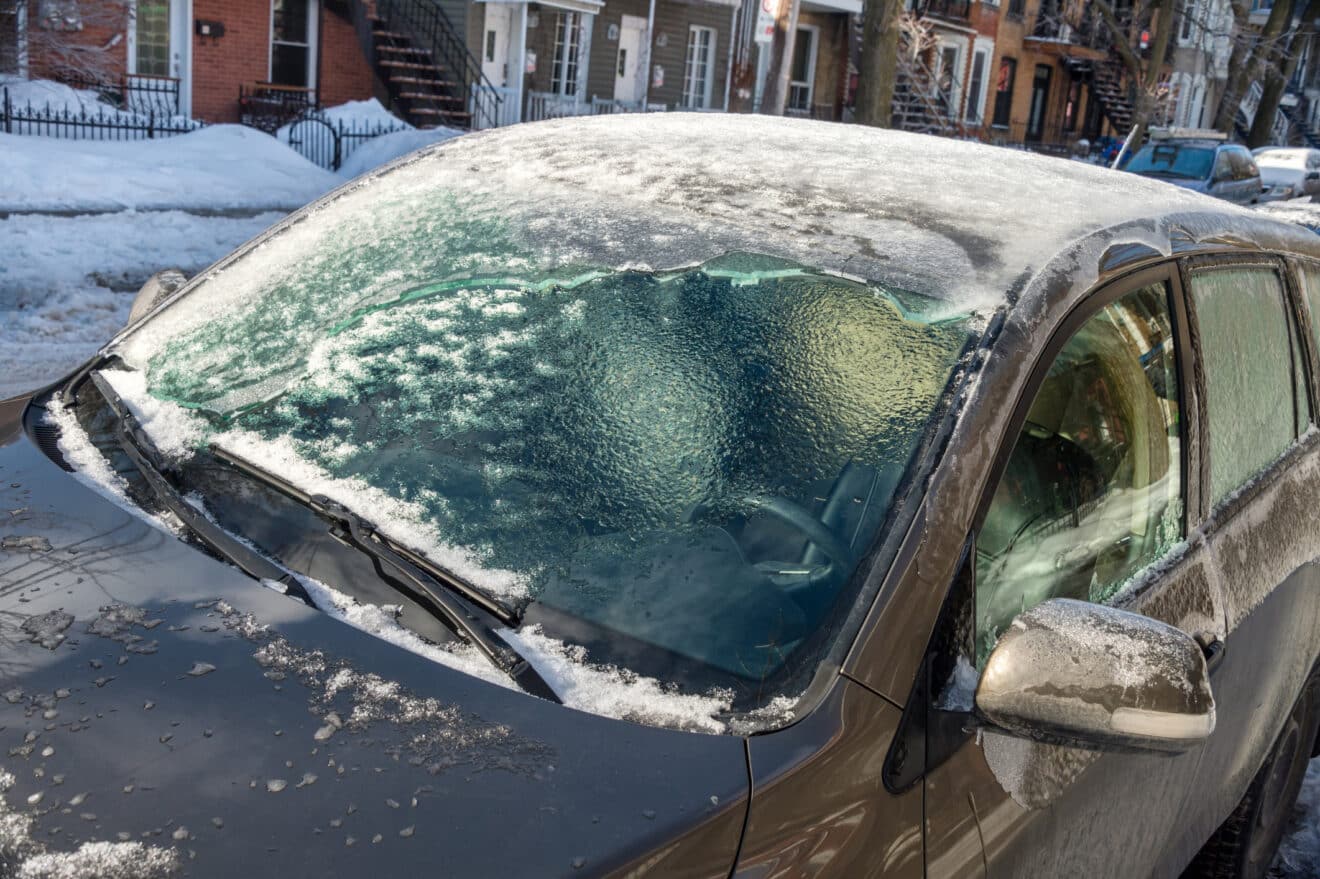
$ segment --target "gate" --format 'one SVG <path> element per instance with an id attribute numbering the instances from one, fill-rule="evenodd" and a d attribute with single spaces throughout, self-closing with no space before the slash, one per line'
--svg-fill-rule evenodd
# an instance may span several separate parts
<path id="1" fill-rule="evenodd" d="M 287 144 L 304 157 L 321 167 L 334 171 L 339 169 L 342 161 L 339 131 L 328 121 L 313 115 L 304 115 L 289 124 L 287 131 Z"/>

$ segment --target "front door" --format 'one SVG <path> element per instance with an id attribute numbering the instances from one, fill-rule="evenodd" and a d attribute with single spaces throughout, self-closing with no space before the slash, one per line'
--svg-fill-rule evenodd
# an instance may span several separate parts
<path id="1" fill-rule="evenodd" d="M 513 22 L 513 8 L 510 4 L 487 2 L 485 6 L 485 21 L 482 54 L 482 73 L 495 87 L 504 87 L 508 85 L 508 77 L 510 38 Z"/>
<path id="2" fill-rule="evenodd" d="M 191 67 L 191 35 L 187 0 L 139 0 L 134 10 L 131 34 L 132 42 L 129 54 L 129 71 L 133 76 L 152 79 L 167 78 L 178 80 L 178 105 L 165 101 L 164 94 L 157 85 L 144 90 L 130 90 L 130 109 L 135 111 L 189 115 L 191 110 L 190 93 Z"/>
<path id="3" fill-rule="evenodd" d="M 1045 123 L 1052 72 L 1052 68 L 1048 65 L 1037 65 L 1035 71 L 1026 134 L 1026 139 L 1030 141 L 1038 141 L 1042 139 Z"/>
<path id="4" fill-rule="evenodd" d="M 617 102 L 636 103 L 640 101 L 644 93 L 643 77 L 648 66 L 644 57 L 646 53 L 646 19 L 638 16 L 623 15 L 620 27 L 615 69 L 615 77 L 613 97 Z"/>

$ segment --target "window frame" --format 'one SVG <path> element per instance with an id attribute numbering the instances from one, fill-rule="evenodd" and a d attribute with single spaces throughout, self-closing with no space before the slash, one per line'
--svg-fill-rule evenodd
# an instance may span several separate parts
<path id="1" fill-rule="evenodd" d="M 1201 426 L 1198 412 L 1191 407 L 1194 400 L 1200 409 L 1199 389 L 1194 385 L 1192 340 L 1182 274 L 1177 260 L 1170 259 L 1126 273 L 1102 283 L 1082 298 L 1053 329 L 1048 340 L 1038 354 L 1012 405 L 1011 415 L 1001 436 L 972 519 L 971 537 L 975 539 L 979 534 L 1029 413 L 1052 366 L 1065 346 L 1087 322 L 1106 307 L 1143 288 L 1159 283 L 1165 284 L 1173 332 L 1179 403 L 1178 409 L 1183 453 L 1179 462 L 1183 507 L 1183 536 L 1191 534 L 1200 523 L 1202 480 L 1199 467 L 1194 467 L 1201 459 Z"/>
<path id="2" fill-rule="evenodd" d="M 1301 359 L 1304 375 L 1300 377 L 1307 394 L 1312 424 L 1316 423 L 1317 394 L 1315 384 L 1317 362 L 1312 340 L 1306 334 L 1311 329 L 1303 318 L 1307 307 L 1299 278 L 1291 264 L 1297 259 L 1266 252 L 1233 251 L 1184 257 L 1178 262 L 1183 288 L 1189 294 L 1185 307 L 1192 337 L 1192 365 L 1198 397 L 1198 435 L 1207 439 L 1200 449 L 1198 481 L 1201 485 L 1199 518 L 1202 522 L 1228 520 L 1250 503 L 1275 480 L 1297 453 L 1300 437 L 1295 437 L 1292 445 L 1244 486 L 1239 486 L 1227 500 L 1216 507 L 1211 491 L 1211 450 L 1209 440 L 1211 428 L 1206 400 L 1206 383 L 1199 328 L 1190 300 L 1191 281 L 1194 275 L 1219 270 L 1259 269 L 1274 272 L 1279 280 L 1285 301 L 1285 316 L 1288 324 L 1290 369 L 1299 362 L 1292 345 L 1302 345 Z M 1291 375 L 1295 386 L 1290 396 L 1296 408 L 1296 375 Z M 1314 437 L 1301 445 L 1309 447 L 1317 442 Z M 1294 407 L 1294 425 L 1299 420 Z"/>
<path id="3" fill-rule="evenodd" d="M 716 28 L 703 25 L 691 24 L 688 30 L 688 40 L 685 49 L 685 67 L 680 105 L 684 110 L 711 110 L 718 35 Z M 697 56 L 701 48 L 700 39 L 703 35 L 708 39 L 702 79 L 702 92 L 698 95 L 695 91 L 697 63 Z"/>
<path id="4" fill-rule="evenodd" d="M 550 92 L 561 97 L 572 97 L 578 93 L 582 75 L 583 53 L 583 26 L 582 13 L 572 10 L 561 9 L 556 11 L 551 62 Z"/>
<path id="5" fill-rule="evenodd" d="M 305 85 L 295 87 L 308 89 L 309 94 L 314 93 L 317 84 L 316 80 L 319 17 L 320 4 L 318 0 L 307 0 L 306 16 L 307 20 L 306 42 L 299 42 L 277 39 L 275 30 L 276 0 L 270 0 L 268 12 L 267 53 L 267 82 L 274 83 L 275 67 L 275 55 L 277 46 L 287 46 L 305 49 L 307 54 L 304 73 Z"/>

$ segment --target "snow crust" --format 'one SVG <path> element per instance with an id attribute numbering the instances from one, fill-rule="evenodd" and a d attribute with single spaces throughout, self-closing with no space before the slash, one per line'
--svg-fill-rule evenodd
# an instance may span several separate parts
<path id="1" fill-rule="evenodd" d="M 339 184 L 337 176 L 324 171 L 269 135 L 246 126 L 216 125 L 183 135 L 140 141 L 118 142 L 72 140 L 0 133 L 0 211 L 111 211 L 127 209 L 292 210 Z"/>
<path id="2" fill-rule="evenodd" d="M 725 732 L 725 724 L 715 716 L 728 710 L 733 700 L 732 692 L 715 691 L 706 695 L 681 694 L 657 680 L 613 666 L 595 665 L 588 661 L 585 648 L 546 636 L 538 626 L 528 626 L 519 631 L 503 630 L 499 633 L 531 663 L 567 706 L 602 716 L 710 733 Z"/>

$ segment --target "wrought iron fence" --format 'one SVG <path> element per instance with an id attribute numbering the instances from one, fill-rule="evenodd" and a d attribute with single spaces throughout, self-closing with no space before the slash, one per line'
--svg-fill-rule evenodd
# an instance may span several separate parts
<path id="1" fill-rule="evenodd" d="M 30 102 L 14 103 L 7 88 L 0 88 L 0 133 L 89 140 L 140 140 L 184 134 L 201 128 L 205 124 L 173 113 L 137 112 L 107 106 L 89 110 L 85 106 L 73 111 L 66 106 L 35 105 Z"/>
<path id="2" fill-rule="evenodd" d="M 73 88 L 95 91 L 102 100 L 116 108 L 140 114 L 154 114 L 158 116 L 172 116 L 180 114 L 180 80 L 172 77 L 126 74 L 116 80 L 105 80 L 72 74 L 61 74 L 57 80 Z"/>
<path id="3" fill-rule="evenodd" d="M 276 136 L 310 161 L 328 170 L 337 171 L 354 151 L 365 142 L 381 135 L 407 130 L 412 127 L 400 120 L 396 124 L 375 122 L 367 124 L 347 124 L 342 120 L 333 120 L 318 111 L 309 111 L 278 130 Z"/>

